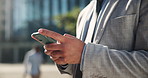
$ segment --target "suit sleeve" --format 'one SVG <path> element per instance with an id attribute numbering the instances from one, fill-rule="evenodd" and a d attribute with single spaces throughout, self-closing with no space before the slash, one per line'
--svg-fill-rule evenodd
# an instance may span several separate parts
<path id="1" fill-rule="evenodd" d="M 70 64 L 60 65 L 57 64 L 58 70 L 59 70 L 61 74 L 67 74 L 72 75 L 72 66 L 74 65 Z"/>
<path id="2" fill-rule="evenodd" d="M 93 6 L 93 4 L 94 0 L 92 0 L 80 13 L 78 17 L 77 24 L 77 28 L 76 26 L 77 29 L 76 28 L 77 32 L 76 30 L 77 38 L 81 37 L 80 36 L 80 32 L 78 30 L 80 30 L 80 23 L 82 23 L 82 18 L 84 17 L 87 15 L 84 16 L 84 14 L 89 10 L 87 9 Z M 69 64 L 65 65 L 64 66 L 62 65 L 57 65 L 58 68 L 62 75 L 63 74 L 68 74 L 73 75 L 76 67 L 76 64 Z"/>
<path id="3" fill-rule="evenodd" d="M 86 45 L 86 49 L 85 53 L 84 58 L 82 69 L 83 75 L 84 78 L 92 78 L 97 77 L 97 78 L 101 77 L 118 78 L 147 78 L 148 76 L 148 52 L 143 50 L 129 52 L 125 50 L 119 51 L 120 50 L 110 49 L 106 46 L 99 44 L 92 44 L 90 43 Z"/>
<path id="4" fill-rule="evenodd" d="M 83 78 L 148 78 L 148 21 L 147 23 L 148 17 L 148 3 L 146 0 L 142 0 L 141 5 L 139 19 L 137 28 L 135 36 L 136 36 L 134 46 L 135 44 L 135 47 L 133 51 L 119 50 L 107 48 L 109 47 L 104 45 L 99 44 L 95 44 L 91 43 L 86 44 L 86 48 L 81 65 L 83 74 Z M 147 2 L 144 2 L 145 1 Z"/>

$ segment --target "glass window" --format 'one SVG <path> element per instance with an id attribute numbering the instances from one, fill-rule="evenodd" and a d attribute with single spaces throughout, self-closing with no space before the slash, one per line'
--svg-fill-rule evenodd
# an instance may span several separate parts
<path id="1" fill-rule="evenodd" d="M 59 14 L 58 8 L 59 10 L 58 0 L 52 0 L 53 6 L 52 4 L 53 7 L 52 12 L 53 10 L 53 14 L 54 16 Z"/>
<path id="2" fill-rule="evenodd" d="M 67 0 L 63 0 L 61 1 L 62 7 L 62 14 L 66 13 L 68 11 Z"/>
<path id="3" fill-rule="evenodd" d="M 80 6 L 82 9 L 85 5 L 85 0 L 80 0 Z"/>
<path id="4" fill-rule="evenodd" d="M 50 18 L 49 14 L 50 16 L 49 7 L 49 0 L 44 0 L 43 7 L 43 22 L 46 26 L 47 25 L 49 24 L 49 20 L 48 19 Z"/>

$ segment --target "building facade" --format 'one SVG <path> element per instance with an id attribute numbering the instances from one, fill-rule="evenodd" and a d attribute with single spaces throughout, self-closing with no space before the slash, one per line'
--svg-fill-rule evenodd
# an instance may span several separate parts
<path id="1" fill-rule="evenodd" d="M 25 37 L 27 36 L 25 35 L 28 35 L 35 31 L 38 31 L 35 29 L 42 28 L 47 28 L 52 29 L 52 27 L 54 31 L 54 27 L 56 24 L 55 25 L 54 21 L 53 17 L 60 14 L 64 14 L 70 11 L 75 7 L 78 7 L 83 8 L 88 4 L 90 0 L 14 0 L 14 4 L 13 2 L 14 7 L 12 8 L 14 8 L 13 13 L 13 30 L 14 34 L 18 34 L 14 36 L 16 37 L 14 38 L 18 38 L 19 37 L 19 39 L 23 40 L 24 39 L 28 40 L 28 37 L 30 36 Z M 21 34 L 20 32 L 21 30 Z M 21 36 L 21 39 L 20 37 Z"/>
<path id="2" fill-rule="evenodd" d="M 4 36 L 5 24 L 5 0 L 0 0 L 0 41 L 4 40 Z"/>
<path id="3" fill-rule="evenodd" d="M 15 63 L 22 62 L 25 54 L 32 46 L 33 43 L 34 45 L 33 39 L 31 39 L 30 34 L 33 32 L 37 31 L 38 28 L 51 28 L 53 31 L 55 26 L 57 25 L 54 22 L 54 21 L 53 17 L 60 14 L 64 14 L 70 11 L 74 8 L 77 7 L 83 8 L 91 1 L 89 0 L 0 0 L 0 63 Z"/>

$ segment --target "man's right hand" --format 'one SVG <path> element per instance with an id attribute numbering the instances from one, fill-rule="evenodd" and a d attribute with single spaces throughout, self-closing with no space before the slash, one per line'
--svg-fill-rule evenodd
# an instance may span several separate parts
<path id="1" fill-rule="evenodd" d="M 49 37 L 50 37 L 58 41 L 58 43 L 56 43 L 48 44 L 44 46 L 45 52 L 45 54 L 49 55 L 50 57 L 51 55 L 51 59 L 58 64 L 79 64 L 81 60 L 81 57 L 84 45 L 85 45 L 85 43 L 75 37 L 71 35 L 67 34 L 62 35 L 58 33 L 45 29 L 39 29 L 38 32 L 43 35 Z"/>

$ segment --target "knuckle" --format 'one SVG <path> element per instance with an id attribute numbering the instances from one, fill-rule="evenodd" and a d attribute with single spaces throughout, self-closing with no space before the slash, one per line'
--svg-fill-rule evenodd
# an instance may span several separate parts
<path id="1" fill-rule="evenodd" d="M 51 53 L 51 56 L 54 56 L 58 53 L 54 51 L 54 52 Z"/>
<path id="2" fill-rule="evenodd" d="M 63 36 L 63 42 L 66 42 L 67 40 L 68 39 Z"/>
<path id="3" fill-rule="evenodd" d="M 68 58 L 66 56 L 64 59 L 65 62 L 68 62 Z"/>
<path id="4" fill-rule="evenodd" d="M 47 50 L 49 47 L 48 43 L 47 45 L 43 46 L 45 47 L 43 48 Z"/>
<path id="5" fill-rule="evenodd" d="M 64 50 L 64 45 L 59 45 L 59 48 L 62 50 Z"/>
<path id="6" fill-rule="evenodd" d="M 45 54 L 50 56 L 52 52 L 53 51 L 45 50 L 44 52 Z"/>
<path id="7" fill-rule="evenodd" d="M 67 56 L 66 53 L 63 53 L 64 60 Z"/>
<path id="8" fill-rule="evenodd" d="M 67 51 L 67 47 L 66 44 L 64 44 L 63 43 L 62 48 L 65 53 Z M 68 47 L 69 47 L 69 46 L 68 45 Z"/>

